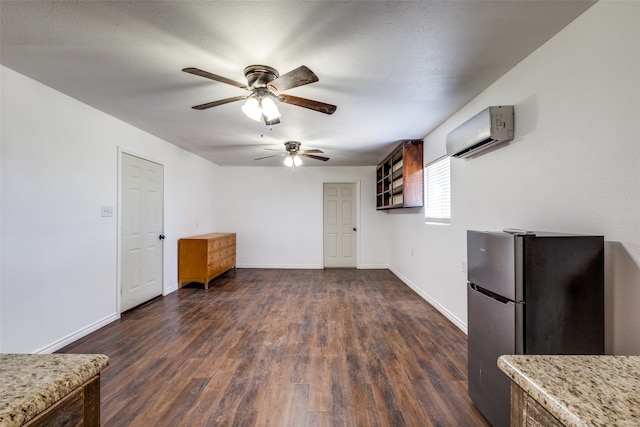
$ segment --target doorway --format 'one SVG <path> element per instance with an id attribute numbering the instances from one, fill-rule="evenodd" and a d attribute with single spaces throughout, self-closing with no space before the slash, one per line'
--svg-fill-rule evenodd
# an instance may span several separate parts
<path id="1" fill-rule="evenodd" d="M 121 161 L 121 235 L 120 246 L 121 262 L 121 295 L 120 310 L 123 312 L 161 295 L 163 290 L 163 165 L 122 152 Z"/>
<path id="2" fill-rule="evenodd" d="M 324 183 L 323 199 L 324 211 L 324 268 L 357 268 L 357 188 L 356 183 Z"/>

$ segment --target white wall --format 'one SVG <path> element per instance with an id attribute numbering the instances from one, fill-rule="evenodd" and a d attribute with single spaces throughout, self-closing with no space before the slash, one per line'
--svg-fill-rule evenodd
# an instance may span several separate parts
<path id="1" fill-rule="evenodd" d="M 108 219 L 100 216 L 102 205 L 118 207 L 118 149 L 165 164 L 165 239 L 164 279 L 165 293 L 177 286 L 177 238 L 217 227 L 214 213 L 215 195 L 211 190 L 212 183 L 219 181 L 219 168 L 213 164 L 126 124 L 2 66 L 1 95 L 2 114 L 1 147 L 1 214 L 0 352 L 50 352 L 98 327 L 118 318 L 117 293 L 117 215 Z"/>
<path id="2" fill-rule="evenodd" d="M 323 268 L 323 182 L 357 182 L 359 187 L 358 268 L 387 268 L 389 256 L 387 241 L 387 223 L 385 214 L 375 210 L 375 167 L 357 167 L 301 166 L 292 173 L 291 169 L 283 167 L 223 167 L 225 185 L 219 191 L 220 210 L 216 213 L 223 231 L 235 231 L 237 235 L 237 262 L 239 267 Z"/>
<path id="3" fill-rule="evenodd" d="M 432 299 L 459 325 L 466 329 L 466 275 L 461 268 L 466 256 L 466 229 L 497 230 L 508 227 L 605 235 L 606 246 L 606 349 L 609 354 L 640 354 L 640 106 L 640 2 L 601 1 L 531 55 L 425 138 L 425 162 L 444 155 L 446 133 L 489 105 L 515 104 L 516 139 L 509 145 L 471 160 L 452 159 L 452 224 L 448 226 L 424 225 L 422 215 L 392 215 L 393 248 L 391 252 L 392 269 L 425 296 Z M 409 256 L 412 247 L 416 255 Z"/>

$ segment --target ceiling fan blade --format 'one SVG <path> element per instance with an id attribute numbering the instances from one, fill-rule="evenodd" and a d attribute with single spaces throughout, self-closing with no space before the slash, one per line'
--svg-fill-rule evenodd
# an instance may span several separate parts
<path id="1" fill-rule="evenodd" d="M 300 156 L 305 157 L 306 157 L 317 160 L 326 161 L 330 159 L 328 157 L 313 155 L 314 154 L 309 154 L 305 152 L 306 153 L 299 153 Z"/>
<path id="2" fill-rule="evenodd" d="M 221 105 L 228 103 L 237 101 L 242 100 L 247 98 L 247 96 L 235 96 L 237 97 L 233 97 L 207 103 L 198 105 L 192 107 L 193 109 L 202 110 Z"/>
<path id="3" fill-rule="evenodd" d="M 182 71 L 188 73 L 192 74 L 213 80 L 224 83 L 244 89 L 249 90 L 251 89 L 245 84 L 214 74 L 197 68 L 190 67 L 182 69 Z"/>
<path id="4" fill-rule="evenodd" d="M 277 94 L 286 90 L 312 83 L 318 81 L 318 77 L 306 66 L 303 65 L 285 74 L 280 76 L 267 84 L 268 89 Z"/>
<path id="5" fill-rule="evenodd" d="M 323 151 L 318 149 L 311 149 L 307 150 L 304 150 L 303 153 L 323 153 Z"/>
<path id="6" fill-rule="evenodd" d="M 282 102 L 302 107 L 321 112 L 327 114 L 333 114 L 337 108 L 337 106 L 330 104 L 325 103 L 304 98 L 297 97 L 289 95 L 281 95 L 277 98 Z"/>
<path id="7" fill-rule="evenodd" d="M 280 157 L 285 155 L 288 153 L 280 153 L 282 154 L 278 154 L 266 156 L 254 159 L 255 160 L 259 160 L 269 158 L 276 157 Z"/>

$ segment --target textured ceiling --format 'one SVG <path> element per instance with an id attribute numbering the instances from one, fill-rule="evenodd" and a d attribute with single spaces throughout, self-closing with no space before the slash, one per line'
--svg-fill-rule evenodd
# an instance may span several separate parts
<path id="1" fill-rule="evenodd" d="M 0 61 L 3 65 L 174 144 L 221 165 L 279 166 L 282 159 L 252 160 L 269 154 L 264 148 L 284 148 L 283 141 L 300 140 L 303 149 L 320 148 L 331 159 L 327 162 L 305 159 L 305 165 L 376 165 L 400 139 L 419 139 L 423 137 L 593 4 L 585 1 L 135 1 L 117 1 L 0 1 Z M 196 67 L 245 83 L 243 69 L 250 64 L 270 65 L 283 74 L 303 64 L 318 74 L 319 82 L 285 91 L 289 94 L 338 105 L 333 116 L 281 103 L 282 122 L 270 130 L 243 116 L 241 101 L 199 111 L 190 106 L 248 93 L 242 89 L 181 72 L 184 67 Z M 515 100 L 499 99 L 496 103 L 509 104 Z"/>

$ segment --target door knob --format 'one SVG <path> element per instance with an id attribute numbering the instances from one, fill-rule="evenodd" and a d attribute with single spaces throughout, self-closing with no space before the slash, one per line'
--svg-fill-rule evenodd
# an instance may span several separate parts
<path id="1" fill-rule="evenodd" d="M 160 236 L 159 234 L 159 240 L 164 240 L 165 238 L 165 236 L 161 234 Z"/>
<path id="2" fill-rule="evenodd" d="M 357 231 L 356 227 L 353 227 L 353 231 Z"/>

